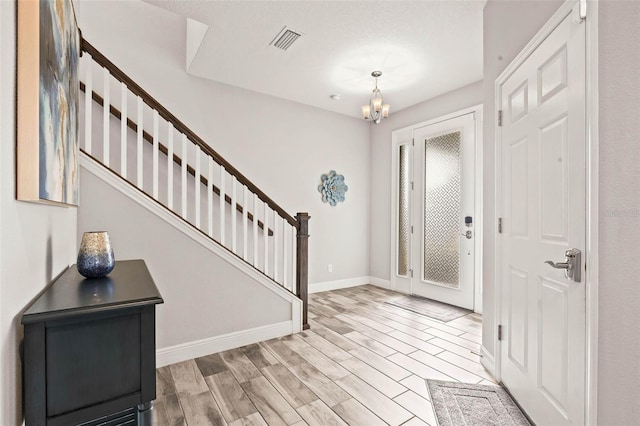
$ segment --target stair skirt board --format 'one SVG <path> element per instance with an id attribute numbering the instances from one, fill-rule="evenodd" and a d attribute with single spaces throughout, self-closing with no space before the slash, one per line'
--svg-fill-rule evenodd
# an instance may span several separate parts
<path id="1" fill-rule="evenodd" d="M 127 182 L 118 175 L 112 172 L 82 152 L 80 165 L 87 171 L 113 187 L 184 234 L 210 251 L 265 288 L 274 293 L 291 304 L 291 312 L 293 320 L 288 322 L 289 326 L 287 334 L 296 333 L 302 331 L 302 301 L 293 294 L 271 280 L 238 257 L 180 218 L 168 209 Z"/>
<path id="2" fill-rule="evenodd" d="M 171 364 L 231 349 L 291 334 L 293 326 L 293 321 L 285 321 L 277 323 L 234 332 L 213 337 L 159 349 L 156 352 L 156 369 Z"/>

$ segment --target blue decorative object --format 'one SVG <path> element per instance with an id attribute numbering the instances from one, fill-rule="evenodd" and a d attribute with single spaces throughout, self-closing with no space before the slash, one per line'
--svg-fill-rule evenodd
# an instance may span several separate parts
<path id="1" fill-rule="evenodd" d="M 79 273 L 87 278 L 99 278 L 106 277 L 113 269 L 115 265 L 115 260 L 108 233 L 104 231 L 98 232 L 85 232 L 83 235 L 77 260 L 77 268 Z"/>
<path id="2" fill-rule="evenodd" d="M 333 169 L 327 174 L 323 174 L 321 177 L 321 183 L 318 187 L 318 191 L 322 194 L 322 201 L 327 202 L 332 206 L 336 206 L 338 202 L 342 202 L 345 201 L 345 193 L 348 189 L 348 187 L 344 182 L 344 175 L 338 175 Z"/>

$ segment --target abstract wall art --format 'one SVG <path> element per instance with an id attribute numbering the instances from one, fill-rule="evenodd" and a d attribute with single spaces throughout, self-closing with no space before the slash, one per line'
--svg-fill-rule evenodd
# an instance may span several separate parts
<path id="1" fill-rule="evenodd" d="M 68 205 L 78 205 L 79 150 L 78 145 L 78 112 L 79 94 L 78 63 L 80 48 L 80 37 L 71 0 L 19 0 L 18 5 L 18 38 L 17 173 L 16 191 L 18 200 Z"/>

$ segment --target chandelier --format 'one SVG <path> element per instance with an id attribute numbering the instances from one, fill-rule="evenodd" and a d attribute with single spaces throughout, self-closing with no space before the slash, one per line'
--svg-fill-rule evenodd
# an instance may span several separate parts
<path id="1" fill-rule="evenodd" d="M 382 71 L 372 71 L 371 76 L 375 78 L 375 86 L 370 97 L 369 104 L 362 106 L 362 113 L 365 120 L 371 119 L 375 124 L 379 124 L 382 119 L 388 117 L 390 108 L 390 104 L 384 104 L 382 95 L 377 85 L 378 78 L 382 75 Z"/>

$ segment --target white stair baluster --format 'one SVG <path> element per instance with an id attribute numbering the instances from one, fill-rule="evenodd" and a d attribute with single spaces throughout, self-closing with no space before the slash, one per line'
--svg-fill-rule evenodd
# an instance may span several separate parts
<path id="1" fill-rule="evenodd" d="M 173 211 L 173 187 L 174 165 L 174 144 L 173 140 L 174 136 L 174 129 L 172 124 L 168 122 L 168 126 L 167 167 L 167 204 L 169 209 Z"/>
<path id="2" fill-rule="evenodd" d="M 274 281 L 278 282 L 278 253 L 279 249 L 278 242 L 278 227 L 279 217 L 276 211 L 274 209 L 273 214 L 273 248 L 274 246 L 273 255 L 273 265 L 274 263 L 273 272 L 273 277 Z"/>
<path id="3" fill-rule="evenodd" d="M 207 189 L 207 201 L 208 233 L 209 237 L 213 238 L 213 196 L 214 192 L 213 187 L 213 173 L 214 163 L 212 157 L 207 156 L 208 160 L 208 166 Z"/>
<path id="4" fill-rule="evenodd" d="M 195 205 L 195 224 L 196 228 L 200 229 L 201 219 L 201 180 L 200 182 L 201 174 L 201 149 L 197 144 L 195 147 L 195 170 L 194 183 Z"/>
<path id="5" fill-rule="evenodd" d="M 284 288 L 289 289 L 288 284 L 288 278 L 287 261 L 288 257 L 287 244 L 287 231 L 289 227 L 288 222 L 284 219 L 282 219 L 282 227 L 283 233 L 282 231 L 283 249 L 283 271 L 282 284 Z"/>
<path id="6" fill-rule="evenodd" d="M 153 194 L 153 199 L 158 199 L 158 192 L 159 152 L 159 116 L 158 112 L 154 109 L 153 116 L 153 157 L 152 155 L 153 162 L 152 166 L 153 184 L 152 188 Z"/>
<path id="7" fill-rule="evenodd" d="M 143 102 L 142 98 L 138 96 L 137 99 L 137 141 L 137 187 L 142 190 L 143 188 L 143 134 L 144 130 L 143 123 Z"/>
<path id="8" fill-rule="evenodd" d="M 269 276 L 268 259 L 268 249 L 269 237 L 268 232 L 269 228 L 268 227 L 268 223 L 269 211 L 267 203 L 264 203 L 264 210 L 263 227 L 264 249 L 264 264 L 263 271 L 265 275 Z"/>
<path id="9" fill-rule="evenodd" d="M 109 156 L 110 146 L 110 74 L 108 68 L 103 68 L 103 91 L 104 89 L 103 98 L 103 156 L 102 161 L 105 166 L 109 168 L 110 160 Z"/>
<path id="10" fill-rule="evenodd" d="M 237 212 L 236 208 L 237 202 L 236 196 L 237 184 L 237 180 L 235 176 L 232 176 L 232 182 L 231 205 L 231 210 L 230 208 L 231 216 L 231 220 L 232 228 L 231 226 L 232 244 L 232 249 L 233 253 L 237 253 Z"/>
<path id="11" fill-rule="evenodd" d="M 242 186 L 243 198 L 243 205 L 242 203 L 243 209 L 242 215 L 243 229 L 243 236 L 242 240 L 243 248 L 243 254 L 242 258 L 247 261 L 248 257 L 248 246 L 247 248 L 248 242 L 248 188 L 244 185 Z"/>
<path id="12" fill-rule="evenodd" d="M 128 122 L 128 91 L 125 83 L 121 83 L 121 144 L 120 148 L 121 152 L 120 165 L 120 172 L 121 176 L 125 179 L 127 178 L 127 134 L 128 130 L 127 126 Z"/>
<path id="13" fill-rule="evenodd" d="M 253 266 L 258 269 L 258 198 L 256 194 L 253 194 Z"/>
<path id="14" fill-rule="evenodd" d="M 291 289 L 292 293 L 296 294 L 297 282 L 296 274 L 297 256 L 297 228 L 292 226 L 291 231 L 291 248 L 290 253 L 291 251 Z"/>
<path id="15" fill-rule="evenodd" d="M 85 54 L 87 63 L 85 79 L 85 142 L 84 149 L 86 153 L 91 155 L 92 151 L 92 111 L 93 101 L 92 97 L 93 91 L 93 60 L 90 54 L 84 51 L 83 57 Z"/>
<path id="16" fill-rule="evenodd" d="M 181 170 L 181 208 L 182 212 L 181 215 L 183 219 L 187 220 L 187 148 L 188 140 L 186 135 L 182 134 L 182 147 Z"/>
<path id="17" fill-rule="evenodd" d="M 226 234 L 225 221 L 225 212 L 226 208 L 225 203 L 226 202 L 225 197 L 226 196 L 225 189 L 225 176 L 226 172 L 224 166 L 220 165 L 220 194 L 219 198 L 220 220 L 220 243 L 225 247 L 225 238 Z"/>

